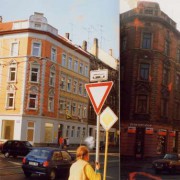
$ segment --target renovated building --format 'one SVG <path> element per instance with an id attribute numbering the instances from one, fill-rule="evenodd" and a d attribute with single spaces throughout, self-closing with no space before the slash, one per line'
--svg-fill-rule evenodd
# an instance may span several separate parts
<path id="1" fill-rule="evenodd" d="M 60 36 L 57 29 L 48 24 L 47 20 L 42 13 L 35 13 L 27 20 L 8 22 L 3 22 L 2 17 L 0 24 L 0 139 L 14 139 L 27 140 L 33 143 L 58 143 L 58 136 L 69 137 L 71 144 L 75 144 L 80 143 L 87 134 L 88 122 L 87 120 L 89 99 L 84 88 L 84 84 L 89 82 L 90 58 L 90 54 L 80 47 L 73 44 L 69 38 L 69 33 L 64 37 Z"/>
<path id="2" fill-rule="evenodd" d="M 150 156 L 154 156 L 168 152 L 180 152 L 180 70 L 180 33 L 176 27 L 176 23 L 166 14 L 161 10 L 158 3 L 143 1 L 139 1 L 136 8 L 121 14 L 120 17 L 120 40 L 121 44 L 120 55 L 120 73 L 121 71 L 120 79 L 121 107 L 120 114 L 121 118 L 120 129 L 121 155 L 135 156 L 137 157 Z"/>

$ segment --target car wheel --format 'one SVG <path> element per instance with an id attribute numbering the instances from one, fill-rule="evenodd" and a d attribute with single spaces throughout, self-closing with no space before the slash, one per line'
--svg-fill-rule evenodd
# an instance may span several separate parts
<path id="1" fill-rule="evenodd" d="M 4 154 L 5 158 L 9 158 L 10 154 L 9 152 L 5 152 Z"/>
<path id="2" fill-rule="evenodd" d="M 56 173 L 54 169 L 53 169 L 49 172 L 48 179 L 53 180 L 57 179 L 56 178 Z"/>
<path id="3" fill-rule="evenodd" d="M 25 171 L 24 174 L 27 178 L 31 176 L 32 173 L 28 172 Z"/>

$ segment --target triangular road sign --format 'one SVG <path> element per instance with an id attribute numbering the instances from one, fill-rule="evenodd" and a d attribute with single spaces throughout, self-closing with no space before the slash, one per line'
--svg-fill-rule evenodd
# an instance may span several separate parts
<path id="1" fill-rule="evenodd" d="M 112 87 L 113 83 L 113 81 L 109 81 L 107 82 L 103 82 L 95 83 L 85 84 L 85 87 L 92 104 L 97 115 L 98 115 L 108 95 Z"/>

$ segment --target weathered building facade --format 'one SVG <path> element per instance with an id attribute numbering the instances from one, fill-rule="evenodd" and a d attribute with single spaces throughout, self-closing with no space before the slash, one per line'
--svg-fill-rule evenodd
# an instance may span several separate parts
<path id="1" fill-rule="evenodd" d="M 121 44 L 120 55 L 120 80 L 121 104 L 120 113 L 121 121 L 120 126 L 121 130 L 120 135 L 121 150 L 121 155 L 140 156 L 154 156 L 168 152 L 176 151 L 180 152 L 180 33 L 176 28 L 176 23 L 161 10 L 158 3 L 141 1 L 137 3 L 137 8 L 131 10 L 120 15 L 120 40 Z"/>

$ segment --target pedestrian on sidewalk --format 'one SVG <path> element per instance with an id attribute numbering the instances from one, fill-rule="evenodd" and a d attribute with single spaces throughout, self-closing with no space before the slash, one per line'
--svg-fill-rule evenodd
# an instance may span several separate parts
<path id="1" fill-rule="evenodd" d="M 59 142 L 59 148 L 62 149 L 63 149 L 64 143 L 64 138 L 61 136 L 60 135 Z"/>
<path id="2" fill-rule="evenodd" d="M 69 141 L 69 138 L 67 136 L 66 140 L 66 144 L 68 148 L 70 143 Z"/>
<path id="3" fill-rule="evenodd" d="M 80 146 L 77 148 L 76 155 L 76 162 L 73 163 L 70 168 L 70 174 L 68 180 L 101 180 L 100 168 L 100 164 L 98 163 L 97 162 L 95 168 L 96 168 L 95 172 L 94 170 L 90 164 L 88 163 L 89 159 L 89 152 L 86 146 Z"/>

